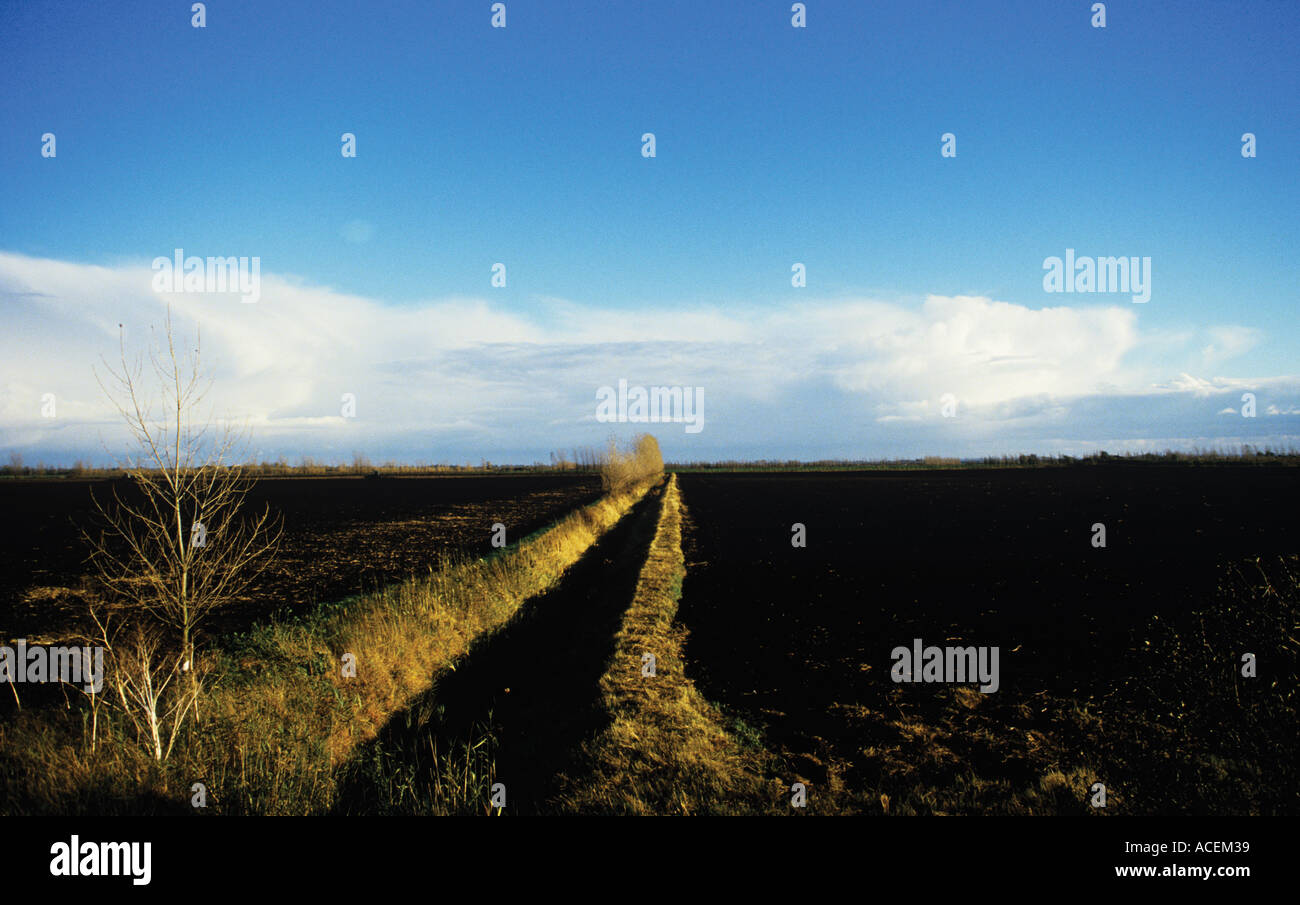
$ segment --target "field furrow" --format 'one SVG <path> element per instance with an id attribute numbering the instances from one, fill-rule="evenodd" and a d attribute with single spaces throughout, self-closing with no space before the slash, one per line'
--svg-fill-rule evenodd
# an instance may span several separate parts
<path id="1" fill-rule="evenodd" d="M 633 593 L 655 531 L 663 490 L 656 486 L 574 562 L 554 586 L 529 598 L 499 630 L 488 632 L 438 674 L 432 687 L 389 721 L 374 740 L 357 751 L 341 773 L 336 813 L 483 813 L 490 809 L 489 789 L 498 782 L 505 786 L 506 808 L 510 813 L 548 812 L 557 777 L 568 769 L 583 740 L 600 728 L 603 717 L 596 698 L 597 685 L 613 652 L 613 639 Z"/>
<path id="2" fill-rule="evenodd" d="M 685 631 L 675 617 L 686 569 L 682 546 L 683 507 L 676 475 L 671 475 L 665 488 L 659 521 L 632 599 L 614 641 L 614 653 L 599 684 L 601 707 L 609 723 L 584 749 L 583 772 L 563 778 L 562 808 L 577 813 L 634 814 L 700 814 L 766 810 L 779 794 L 779 785 L 762 779 L 763 755 L 753 748 L 743 748 L 725 727 L 723 718 L 693 685 L 683 652 Z"/>

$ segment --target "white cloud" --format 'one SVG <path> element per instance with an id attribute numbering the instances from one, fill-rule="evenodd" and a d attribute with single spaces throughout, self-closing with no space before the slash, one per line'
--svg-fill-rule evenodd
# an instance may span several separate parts
<path id="1" fill-rule="evenodd" d="M 992 405 L 1027 396 L 1067 397 L 1094 392 L 1100 384 L 1119 378 L 1121 360 L 1137 343 L 1135 313 L 1125 308 L 1052 308 L 1037 310 L 983 298 L 929 296 L 919 313 L 893 308 L 862 310 L 861 327 L 845 332 L 843 351 L 849 353 L 834 369 L 838 383 L 847 390 L 891 396 L 902 403 L 952 393 L 968 406 Z M 824 319 L 830 329 L 837 320 L 843 330 L 842 312 Z"/>
<path id="2" fill-rule="evenodd" d="M 1263 338 L 1262 331 L 1250 327 L 1231 325 L 1209 327 L 1204 331 L 1210 342 L 1201 349 L 1202 366 L 1209 368 L 1239 357 L 1257 345 Z"/>
<path id="3" fill-rule="evenodd" d="M 115 362 L 119 324 L 124 324 L 129 350 L 141 349 L 170 301 L 179 336 L 201 327 L 205 359 L 216 364 L 213 410 L 251 421 L 258 447 L 313 455 L 390 445 L 436 460 L 441 449 L 543 449 L 586 442 L 611 427 L 593 422 L 596 388 L 626 377 L 631 384 L 704 386 L 706 428 L 698 443 L 803 443 L 801 433 L 854 447 L 885 426 L 894 439 L 925 428 L 942 442 L 980 430 L 1039 429 L 1054 437 L 1085 409 L 1089 400 L 1129 398 L 1129 419 L 1148 416 L 1152 398 L 1190 400 L 1248 390 L 1260 393 L 1261 413 L 1292 415 L 1300 398 L 1294 378 L 1198 378 L 1208 349 L 1222 362 L 1257 343 L 1258 331 L 1222 325 L 1204 332 L 1211 342 L 1198 350 L 1185 335 L 1164 331 L 1147 344 L 1132 307 L 1029 308 L 981 297 L 927 297 L 921 306 L 851 298 L 742 311 L 706 306 L 625 311 L 544 298 L 525 313 L 479 298 L 450 297 L 397 306 L 263 271 L 260 302 L 242 305 L 237 295 L 154 294 L 149 265 L 101 267 L 0 253 L 0 430 L 12 448 L 83 449 L 88 456 L 122 440 L 116 418 L 91 374 L 101 355 Z M 1165 366 L 1173 335 L 1186 346 L 1181 368 L 1155 382 L 1144 376 Z M 946 392 L 958 397 L 960 417 L 942 419 L 939 400 Z M 58 418 L 40 417 L 41 395 L 57 394 Z M 356 394 L 357 418 L 339 415 L 343 393 Z"/>

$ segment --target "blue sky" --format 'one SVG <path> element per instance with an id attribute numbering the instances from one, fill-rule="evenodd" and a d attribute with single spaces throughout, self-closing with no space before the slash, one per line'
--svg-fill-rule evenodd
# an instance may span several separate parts
<path id="1" fill-rule="evenodd" d="M 91 399 L 90 363 L 116 350 L 116 323 L 157 323 L 163 301 L 215 336 L 230 413 L 251 417 L 264 446 L 291 456 L 368 453 L 414 459 L 543 458 L 551 447 L 601 440 L 611 426 L 592 423 L 596 387 L 617 382 L 705 386 L 712 419 L 700 434 L 664 442 L 677 455 L 754 457 L 1048 451 L 1266 437 L 1300 442 L 1297 295 L 1300 6 L 1288 3 L 1107 3 L 1106 28 L 1091 28 L 1091 3 L 807 3 L 807 28 L 791 28 L 790 3 L 584 3 L 507 1 L 507 28 L 490 28 L 490 3 L 208 3 L 206 28 L 191 28 L 189 4 L 0 3 L 0 303 L 6 306 L 0 435 L 30 460 L 96 453 L 107 421 Z M 195 255 L 258 255 L 267 289 L 258 305 L 133 292 L 143 267 L 178 246 Z M 1150 257 L 1153 298 L 1044 293 L 1042 261 L 1066 253 Z M 382 396 L 383 422 L 339 421 L 335 381 Z M 1079 359 L 1059 345 L 1060 318 L 1034 316 L 1065 306 L 1079 317 L 1077 342 L 1114 353 Z M 304 334 L 317 337 L 285 355 L 297 368 L 246 352 L 258 339 L 292 347 Z M 1262 393 L 1256 421 L 1221 414 L 1246 389 Z M 442 336 L 468 325 L 458 343 L 403 344 L 415 322 Z M 963 405 L 958 419 L 936 420 L 940 374 Z M 46 359 L 29 351 L 45 333 L 82 339 Z M 68 403 L 56 420 L 33 415 L 45 385 Z M 1258 157 L 1241 157 L 1241 133 L 1257 135 Z M 340 156 L 341 133 L 357 135 L 356 159 Z M 957 157 L 940 157 L 940 135 L 956 135 Z M 40 156 L 43 133 L 57 135 L 57 158 Z M 489 285 L 494 262 L 507 265 L 506 288 Z M 792 263 L 807 266 L 807 287 L 790 286 Z M 642 133 L 656 134 L 656 157 L 641 156 Z M 1034 363 L 1008 382 L 1006 360 Z M 268 384 L 295 386 L 268 403 Z M 959 327 L 971 341 L 936 342 Z"/>

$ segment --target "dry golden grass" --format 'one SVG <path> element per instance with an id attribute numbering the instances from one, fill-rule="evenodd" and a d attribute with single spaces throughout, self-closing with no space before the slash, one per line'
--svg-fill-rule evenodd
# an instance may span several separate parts
<path id="1" fill-rule="evenodd" d="M 0 730 L 0 794 L 6 813 L 131 812 L 189 805 L 191 783 L 201 781 L 208 789 L 209 813 L 308 814 L 329 810 L 335 797 L 335 770 L 358 745 L 374 737 L 384 723 L 429 686 L 438 672 L 453 668 L 477 638 L 504 625 L 528 598 L 545 591 L 642 497 L 650 484 L 640 483 L 576 511 L 549 528 L 488 559 L 455 563 L 427 577 L 322 608 L 307 618 L 258 626 L 247 634 L 225 639 L 222 648 L 199 659 L 197 667 L 211 677 L 212 689 L 202 699 L 201 718 L 185 732 L 170 761 L 152 765 L 121 722 L 101 716 L 96 751 L 90 752 L 89 735 L 76 710 L 23 714 L 21 721 Z M 355 677 L 344 677 L 342 665 L 346 653 L 355 656 Z"/>
<path id="2" fill-rule="evenodd" d="M 774 783 L 768 788 L 762 777 L 762 754 L 744 749 L 726 730 L 722 720 L 685 674 L 682 653 L 685 631 L 674 620 L 685 570 L 681 541 L 682 509 L 675 474 L 664 489 L 658 525 L 632 601 L 615 640 L 615 652 L 600 683 L 600 695 L 611 724 L 583 750 L 588 774 L 565 778 L 561 808 L 582 813 L 657 814 L 689 814 L 766 809 L 764 803 L 776 800 L 779 791 Z M 642 675 L 643 656 L 646 652 L 655 656 L 655 676 Z"/>

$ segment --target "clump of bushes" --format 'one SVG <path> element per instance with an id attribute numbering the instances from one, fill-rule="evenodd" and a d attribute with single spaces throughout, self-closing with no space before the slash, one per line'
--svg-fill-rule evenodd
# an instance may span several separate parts
<path id="1" fill-rule="evenodd" d="M 651 480 L 663 473 L 663 458 L 656 438 L 648 434 L 639 434 L 633 438 L 629 446 L 620 449 L 615 439 L 611 437 L 607 450 L 601 458 L 600 471 L 603 489 L 617 493 L 644 481 Z"/>

